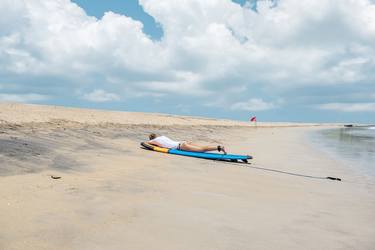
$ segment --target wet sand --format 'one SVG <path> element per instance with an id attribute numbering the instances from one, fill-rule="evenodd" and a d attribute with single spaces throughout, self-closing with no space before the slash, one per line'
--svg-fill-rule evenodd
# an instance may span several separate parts
<path id="1" fill-rule="evenodd" d="M 0 249 L 375 249 L 375 199 L 374 186 L 363 182 L 360 177 L 341 164 L 310 145 L 306 138 L 309 133 L 327 126 L 318 124 L 260 123 L 255 127 L 242 122 L 151 114 L 114 112 L 19 104 L 0 104 L 0 111 L 0 240 Z M 231 153 L 248 154 L 255 156 L 250 165 L 212 161 L 158 153 L 140 149 L 139 142 L 145 140 L 149 132 L 157 132 L 179 140 L 190 140 L 202 143 L 224 143 Z M 299 174 L 317 177 L 333 176 L 342 178 L 343 182 L 293 175 Z M 51 175 L 62 178 L 52 180 Z"/>

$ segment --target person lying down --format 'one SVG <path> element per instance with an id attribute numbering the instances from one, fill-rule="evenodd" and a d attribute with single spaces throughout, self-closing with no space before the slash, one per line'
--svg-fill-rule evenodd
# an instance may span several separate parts
<path id="1" fill-rule="evenodd" d="M 225 149 L 223 145 L 213 146 L 204 146 L 195 144 L 191 142 L 183 141 L 175 141 L 165 136 L 161 136 L 153 133 L 149 135 L 149 139 L 148 143 L 153 145 L 156 146 L 164 148 L 175 149 L 187 151 L 200 152 L 215 151 L 226 153 Z"/>

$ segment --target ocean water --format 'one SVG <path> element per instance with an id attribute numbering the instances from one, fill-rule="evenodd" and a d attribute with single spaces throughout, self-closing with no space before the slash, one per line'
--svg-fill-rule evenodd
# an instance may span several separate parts
<path id="1" fill-rule="evenodd" d="M 344 162 L 346 167 L 348 167 L 352 170 L 361 175 L 365 175 L 375 181 L 375 126 L 368 126 L 366 127 L 357 127 L 329 129 L 323 130 L 313 134 L 311 137 L 315 145 L 316 145 L 322 150 L 326 152 L 339 161 Z"/>

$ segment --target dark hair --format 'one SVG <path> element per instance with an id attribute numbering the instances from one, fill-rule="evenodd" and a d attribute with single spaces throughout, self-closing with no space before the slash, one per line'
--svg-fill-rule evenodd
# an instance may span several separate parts
<path id="1" fill-rule="evenodd" d="M 158 136 L 154 133 L 152 133 L 149 135 L 149 139 L 152 140 L 156 138 Z"/>

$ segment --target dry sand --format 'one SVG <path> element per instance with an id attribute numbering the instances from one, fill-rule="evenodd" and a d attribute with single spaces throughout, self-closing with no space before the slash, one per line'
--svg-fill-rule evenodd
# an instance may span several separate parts
<path id="1" fill-rule="evenodd" d="M 202 249 L 375 249 L 375 204 L 374 185 L 364 181 L 360 176 L 307 143 L 307 135 L 315 130 L 327 127 L 314 124 L 258 124 L 257 128 L 241 122 L 152 114 L 99 111 L 46 106 L 13 104 L 0 104 L 0 249 Z M 226 163 L 164 154 L 140 149 L 139 142 L 145 139 L 149 132 L 158 132 L 174 138 L 215 144 L 224 143 L 231 153 L 252 154 L 255 158 L 250 165 Z M 297 173 L 316 176 L 335 176 L 343 178 L 342 182 L 291 175 Z M 63 177 L 52 180 L 51 175 Z"/>

